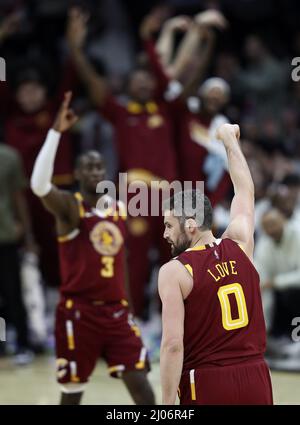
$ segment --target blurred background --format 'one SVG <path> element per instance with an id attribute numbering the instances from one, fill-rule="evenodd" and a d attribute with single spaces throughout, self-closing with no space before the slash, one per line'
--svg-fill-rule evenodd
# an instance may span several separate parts
<path id="1" fill-rule="evenodd" d="M 0 0 L 0 56 L 6 60 L 6 81 L 0 84 L 0 316 L 6 318 L 6 342 L 0 342 L 0 373 L 11 388 L 21 379 L 34 379 L 35 373 L 39 376 L 39 385 L 54 379 L 54 368 L 50 360 L 54 355 L 53 325 L 60 281 L 54 221 L 29 190 L 29 181 L 34 162 L 66 90 L 73 90 L 73 107 L 81 118 L 69 134 L 64 135 L 56 160 L 53 180 L 59 187 L 76 190 L 73 174 L 76 157 L 85 150 L 96 149 L 105 156 L 108 179 L 116 180 L 120 171 L 140 179 L 192 180 L 204 180 L 206 192 L 214 205 L 214 231 L 219 237 L 228 224 L 232 188 L 228 177 L 226 159 L 213 136 L 217 126 L 226 121 L 239 124 L 241 128 L 241 144 L 251 170 L 256 192 L 256 243 L 255 262 L 261 277 L 261 286 L 268 337 L 266 357 L 277 383 L 283 379 L 287 386 L 299 384 L 300 360 L 300 283 L 300 82 L 292 80 L 292 59 L 300 56 L 300 4 L 295 0 L 214 0 L 142 0 L 94 0 L 78 1 L 56 0 Z M 134 311 L 154 363 L 159 360 L 160 310 L 156 290 L 157 268 L 170 257 L 168 249 L 160 243 L 162 224 L 140 217 L 128 218 L 129 271 Z M 0 403 L 55 402 L 51 397 L 24 399 L 22 394 L 11 392 L 7 395 L 2 385 Z M 79 57 L 89 63 L 106 89 L 93 93 Z M 278 395 L 277 402 L 293 403 L 292 392 Z M 276 371 L 293 372 L 289 375 L 276 375 Z M 22 365 L 28 367 L 22 376 Z"/>

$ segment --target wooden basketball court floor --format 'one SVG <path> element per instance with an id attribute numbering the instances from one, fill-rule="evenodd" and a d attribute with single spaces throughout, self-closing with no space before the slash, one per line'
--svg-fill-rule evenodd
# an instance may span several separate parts
<path id="1" fill-rule="evenodd" d="M 9 359 L 0 359 L 0 405 L 7 404 L 11 405 L 15 404 L 30 405 L 57 404 L 59 399 L 59 388 L 55 381 L 55 364 L 53 356 L 43 356 L 34 360 L 32 364 L 22 367 L 17 367 L 13 365 Z M 108 404 L 112 405 L 116 404 L 133 404 L 123 384 L 120 380 L 110 378 L 107 373 L 105 363 L 99 362 L 85 393 L 82 404 Z M 300 373 L 272 372 L 272 378 L 275 404 L 300 404 Z M 159 363 L 153 363 L 149 378 L 154 388 L 158 405 L 161 401 L 159 377 Z"/>

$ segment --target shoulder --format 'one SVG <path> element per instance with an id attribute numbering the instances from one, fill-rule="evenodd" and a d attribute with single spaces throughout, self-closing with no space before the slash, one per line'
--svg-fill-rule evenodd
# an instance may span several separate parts
<path id="1" fill-rule="evenodd" d="M 222 237 L 221 241 L 226 244 L 233 246 L 234 246 L 245 254 L 251 262 L 253 262 L 254 246 L 254 238 L 253 236 L 252 240 L 248 240 L 247 243 L 244 241 L 242 241 L 227 237 Z"/>
<path id="2" fill-rule="evenodd" d="M 175 258 L 170 261 L 162 266 L 161 267 L 159 271 L 159 282 L 166 282 L 166 284 L 170 284 L 174 285 L 174 282 L 181 283 L 182 283 L 191 276 L 186 268 L 180 261 Z"/>
<path id="3" fill-rule="evenodd" d="M 173 259 L 161 267 L 159 274 L 158 284 L 158 288 L 160 296 L 162 300 L 171 299 L 171 301 L 175 299 L 185 300 L 189 295 L 193 287 L 192 269 L 185 266 L 179 261 L 175 259 Z"/>
<path id="4" fill-rule="evenodd" d="M 182 265 L 177 259 L 173 259 L 166 263 L 160 267 L 159 274 L 162 275 L 168 274 L 178 270 L 181 269 Z"/>

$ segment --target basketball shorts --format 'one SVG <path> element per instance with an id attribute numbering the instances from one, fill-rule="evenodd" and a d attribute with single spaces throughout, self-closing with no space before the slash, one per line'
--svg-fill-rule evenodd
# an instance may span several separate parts
<path id="1" fill-rule="evenodd" d="M 56 347 L 57 381 L 62 384 L 69 383 L 83 383 L 87 382 L 96 365 L 97 360 L 101 357 L 105 360 L 108 366 L 108 371 L 112 377 L 122 377 L 122 373 L 126 371 L 141 370 L 150 371 L 147 352 L 142 342 L 139 329 L 131 318 L 128 308 L 119 303 L 100 305 L 94 305 L 90 303 L 69 299 L 60 302 L 57 308 L 55 329 Z"/>
<path id="2" fill-rule="evenodd" d="M 268 367 L 264 360 L 254 360 L 228 366 L 216 366 L 199 368 L 183 372 L 178 391 L 179 398 L 182 405 L 273 405 L 272 388 L 270 374 Z"/>

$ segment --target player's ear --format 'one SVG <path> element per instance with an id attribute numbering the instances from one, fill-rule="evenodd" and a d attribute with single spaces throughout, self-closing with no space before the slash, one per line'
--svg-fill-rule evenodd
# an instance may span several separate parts
<path id="1" fill-rule="evenodd" d="M 195 230 L 198 226 L 195 220 L 196 219 L 190 218 L 188 218 L 185 223 L 185 227 L 191 232 L 195 231 Z"/>

